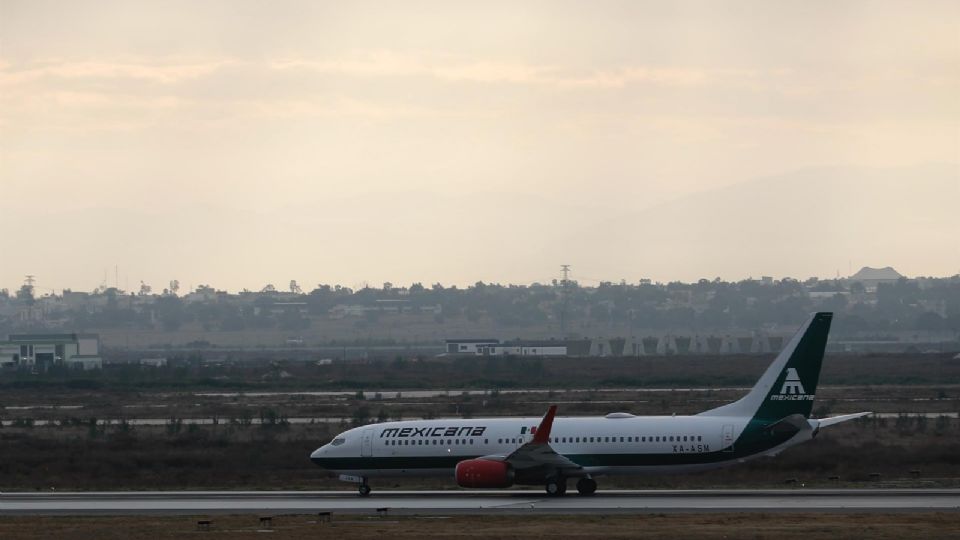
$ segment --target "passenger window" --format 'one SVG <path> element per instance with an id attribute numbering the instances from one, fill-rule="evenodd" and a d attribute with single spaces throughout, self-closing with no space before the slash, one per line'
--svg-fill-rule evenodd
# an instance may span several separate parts
<path id="1" fill-rule="evenodd" d="M 697 437 L 697 441 L 700 442 L 702 440 L 702 436 L 698 435 Z"/>
<path id="2" fill-rule="evenodd" d="M 672 436 L 670 436 L 669 439 L 670 442 L 673 442 L 674 441 L 674 437 Z"/>

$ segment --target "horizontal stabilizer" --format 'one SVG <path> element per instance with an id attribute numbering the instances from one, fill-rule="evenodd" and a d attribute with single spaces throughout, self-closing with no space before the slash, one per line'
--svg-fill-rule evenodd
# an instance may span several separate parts
<path id="1" fill-rule="evenodd" d="M 873 412 L 859 412 L 861 413 L 856 413 L 825 418 L 816 420 L 820 428 L 852 420 L 871 414 Z"/>

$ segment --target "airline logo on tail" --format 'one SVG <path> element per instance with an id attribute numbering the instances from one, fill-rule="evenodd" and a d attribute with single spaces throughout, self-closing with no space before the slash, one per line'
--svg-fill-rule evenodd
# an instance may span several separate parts
<path id="1" fill-rule="evenodd" d="M 786 376 L 779 394 L 772 394 L 770 397 L 771 400 L 795 400 L 799 401 L 806 400 L 813 400 L 815 396 L 806 394 L 796 368 L 787 368 Z"/>

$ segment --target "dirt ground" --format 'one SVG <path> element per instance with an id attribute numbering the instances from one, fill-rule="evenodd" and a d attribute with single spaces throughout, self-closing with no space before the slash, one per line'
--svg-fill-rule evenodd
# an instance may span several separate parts
<path id="1" fill-rule="evenodd" d="M 270 527 L 260 527 L 258 515 L 121 517 L 0 517 L 0 537 L 7 540 L 48 539 L 121 539 L 125 540 L 181 538 L 242 538 L 270 532 L 270 538 L 297 539 L 335 537 L 340 539 L 384 537 L 393 540 L 455 537 L 529 539 L 554 538 L 632 538 L 711 539 L 715 538 L 778 539 L 802 538 L 806 540 L 849 538 L 889 539 L 912 538 L 960 538 L 960 512 L 945 513 L 863 513 L 851 514 L 829 513 L 725 513 L 703 514 L 648 514 L 597 516 L 463 516 L 449 517 L 407 516 L 382 518 L 359 516 L 334 516 L 331 523 L 319 523 L 315 516 L 297 515 L 274 516 Z M 197 522 L 202 519 L 212 520 L 209 530 L 199 530 Z"/>

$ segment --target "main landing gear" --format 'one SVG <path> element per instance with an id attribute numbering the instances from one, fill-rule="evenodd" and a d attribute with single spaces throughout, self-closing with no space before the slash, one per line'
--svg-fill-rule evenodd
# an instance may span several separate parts
<path id="1" fill-rule="evenodd" d="M 563 496 L 566 492 L 567 487 L 566 483 L 566 479 L 561 478 L 559 479 L 551 479 L 547 481 L 545 488 L 547 495 L 552 496 Z"/>
<path id="2" fill-rule="evenodd" d="M 566 478 L 552 478 L 547 480 L 545 486 L 545 490 L 548 496 L 557 497 L 565 495 L 567 488 Z M 597 487 L 597 482 L 593 479 L 589 477 L 583 477 L 578 480 L 576 486 L 578 493 L 582 496 L 589 496 L 595 494 Z"/>
<path id="3" fill-rule="evenodd" d="M 593 495 L 596 491 L 597 485 L 596 481 L 589 477 L 585 477 L 578 480 L 576 487 L 580 495 L 586 496 Z"/>
<path id="4" fill-rule="evenodd" d="M 363 478 L 363 479 L 359 486 L 358 490 L 361 497 L 366 497 L 370 495 L 371 489 L 367 482 L 367 478 Z"/>

